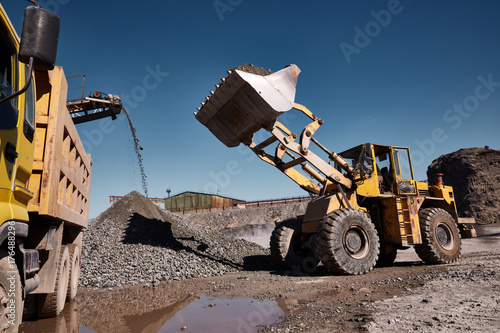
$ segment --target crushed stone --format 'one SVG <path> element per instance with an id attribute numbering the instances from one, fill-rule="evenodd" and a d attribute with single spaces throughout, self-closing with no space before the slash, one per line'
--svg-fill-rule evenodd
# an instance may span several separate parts
<path id="1" fill-rule="evenodd" d="M 201 277 L 216 276 L 243 270 L 272 269 L 268 250 L 251 242 L 226 236 L 217 231 L 209 230 L 205 227 L 170 212 L 163 210 L 134 190 L 125 196 L 93 220 L 83 235 L 82 259 L 80 285 L 86 287 L 117 287 L 128 284 L 151 283 L 166 280 L 180 280 Z"/>

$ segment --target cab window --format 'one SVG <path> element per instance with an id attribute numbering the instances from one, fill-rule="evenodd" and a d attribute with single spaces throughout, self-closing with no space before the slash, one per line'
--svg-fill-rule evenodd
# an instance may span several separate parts
<path id="1" fill-rule="evenodd" d="M 394 183 L 393 168 L 391 164 L 391 160 L 390 147 L 378 145 L 374 145 L 374 151 L 376 159 L 377 173 L 379 182 L 380 192 L 383 194 L 392 194 L 394 189 Z"/>
<path id="2" fill-rule="evenodd" d="M 2 99 L 13 94 L 14 93 L 16 73 L 15 62 L 16 64 L 16 53 L 15 48 L 11 40 L 3 29 L 0 29 L 0 41 L 1 45 L 5 45 L 5 47 L 0 48 L 0 99 Z M 0 129 L 11 129 L 17 127 L 18 116 L 17 103 L 19 99 L 15 98 L 10 101 L 2 104 L 0 104 Z"/>
<path id="3" fill-rule="evenodd" d="M 413 179 L 410 163 L 409 154 L 408 150 L 399 148 L 397 150 L 396 148 L 392 151 L 394 151 L 394 159 L 396 171 L 396 173 L 399 179 L 409 180 Z"/>

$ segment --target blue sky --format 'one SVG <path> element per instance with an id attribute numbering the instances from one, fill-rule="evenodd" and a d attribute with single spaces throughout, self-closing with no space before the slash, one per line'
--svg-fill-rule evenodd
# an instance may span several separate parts
<path id="1" fill-rule="evenodd" d="M 331 150 L 339 152 L 364 142 L 410 147 L 414 160 L 415 178 L 424 181 L 426 168 L 436 157 L 463 148 L 488 146 L 499 150 L 500 98 L 500 1 L 319 1 L 232 0 L 139 2 L 114 1 L 40 0 L 41 6 L 56 13 L 62 18 L 57 64 L 63 67 L 67 76 L 86 74 L 86 95 L 95 90 L 121 95 L 137 130 L 148 180 L 149 197 L 164 197 L 169 187 L 173 194 L 188 190 L 210 191 L 245 200 L 285 197 L 306 194 L 298 186 L 278 171 L 254 157 L 244 147 L 228 149 L 194 118 L 193 113 L 228 69 L 247 62 L 276 71 L 291 63 L 298 65 L 302 71 L 298 80 L 296 100 L 326 121 L 315 136 Z M 124 195 L 133 190 L 141 190 L 141 180 L 130 134 L 123 114 L 114 122 L 102 120 L 76 126 L 94 162 L 93 167 L 90 217 L 95 217 L 109 206 L 109 195 Z M 23 12 L 28 1 L 1 2 L 20 34 Z M 301 117 L 289 119 L 304 125 Z"/>

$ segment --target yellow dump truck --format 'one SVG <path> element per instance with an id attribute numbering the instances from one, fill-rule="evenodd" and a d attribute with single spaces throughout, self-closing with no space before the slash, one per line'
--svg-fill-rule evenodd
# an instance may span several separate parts
<path id="1" fill-rule="evenodd" d="M 32 6 L 26 8 L 21 39 L 17 35 L 1 4 L 0 6 L 0 79 L 1 85 L 0 108 L 0 326 L 2 332 L 16 332 L 22 319 L 25 300 L 30 300 L 32 310 L 36 309 L 39 318 L 55 316 L 63 310 L 66 301 L 75 298 L 80 270 L 82 230 L 87 227 L 92 166 L 90 156 L 86 154 L 71 117 L 66 107 L 67 83 L 62 68 L 54 66 L 59 32 L 59 17 L 38 7 Z"/>

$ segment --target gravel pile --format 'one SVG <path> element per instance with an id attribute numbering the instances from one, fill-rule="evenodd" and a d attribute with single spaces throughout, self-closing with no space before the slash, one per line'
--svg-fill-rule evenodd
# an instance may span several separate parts
<path id="1" fill-rule="evenodd" d="M 172 213 L 161 209 L 137 192 L 133 191 L 98 216 L 85 232 L 83 237 L 82 262 L 80 285 L 87 287 L 111 287 L 150 282 L 154 284 L 162 280 L 175 280 L 222 275 L 240 270 L 270 269 L 269 251 L 245 240 L 231 238 Z"/>
<path id="2" fill-rule="evenodd" d="M 231 69 L 232 70 L 240 70 L 246 72 L 263 76 L 268 75 L 274 73 L 269 69 L 267 70 L 263 68 L 261 68 L 252 64 L 244 64 Z"/>
<path id="3" fill-rule="evenodd" d="M 443 179 L 445 184 L 453 186 L 459 216 L 471 217 L 475 217 L 477 222 L 482 223 L 491 223 L 500 222 L 500 151 L 487 148 L 469 148 L 465 149 L 461 149 L 455 152 L 441 156 L 432 162 L 428 169 L 427 174 L 429 181 L 433 182 L 435 173 L 444 173 Z"/>

